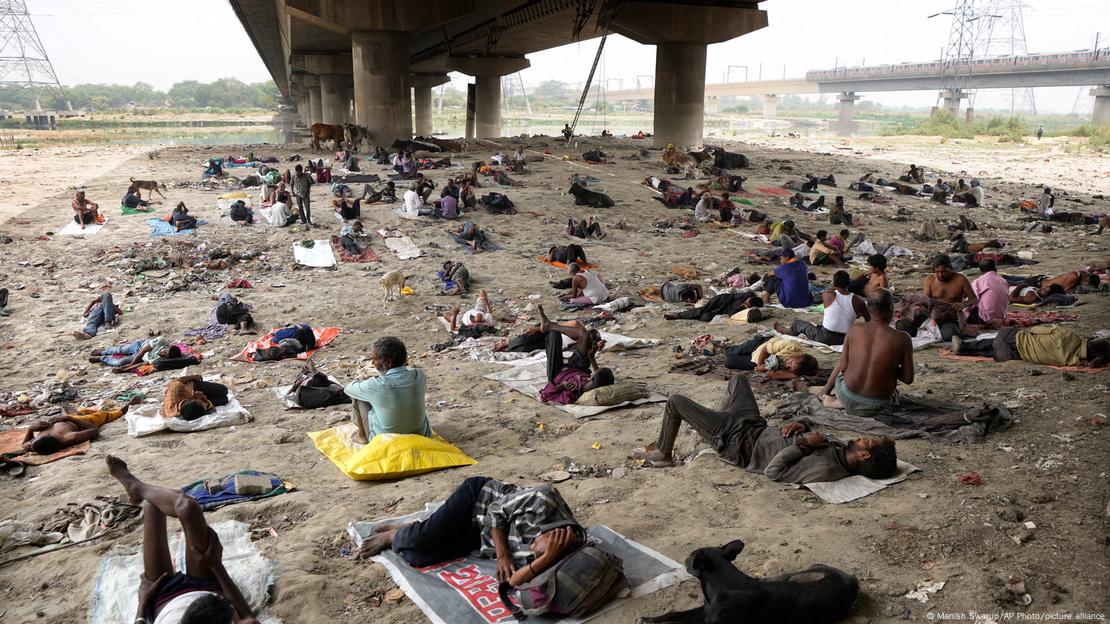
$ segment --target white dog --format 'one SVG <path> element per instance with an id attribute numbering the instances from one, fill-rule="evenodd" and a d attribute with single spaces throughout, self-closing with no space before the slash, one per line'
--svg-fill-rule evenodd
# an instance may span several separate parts
<path id="1" fill-rule="evenodd" d="M 406 283 L 406 276 L 399 270 L 394 270 L 387 273 L 380 278 L 378 282 L 385 293 L 385 302 L 393 301 L 393 291 L 395 287 L 399 296 Z"/>

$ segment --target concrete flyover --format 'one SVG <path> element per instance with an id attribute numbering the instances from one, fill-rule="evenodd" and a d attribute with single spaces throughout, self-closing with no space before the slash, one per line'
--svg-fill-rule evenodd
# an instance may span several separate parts
<path id="1" fill-rule="evenodd" d="M 476 129 L 478 136 L 495 137 L 501 134 L 500 78 L 528 67 L 527 54 L 613 32 L 657 47 L 657 75 L 651 97 L 657 102 L 654 129 L 657 144 L 695 145 L 701 141 L 704 110 L 706 45 L 732 39 L 767 25 L 767 13 L 759 8 L 759 0 L 467 0 L 229 0 L 280 91 L 296 104 L 303 124 L 355 122 L 368 128 L 375 143 L 384 144 L 413 135 L 413 102 L 418 135 L 431 134 L 431 88 L 447 81 L 447 72 L 456 71 L 475 76 Z"/>

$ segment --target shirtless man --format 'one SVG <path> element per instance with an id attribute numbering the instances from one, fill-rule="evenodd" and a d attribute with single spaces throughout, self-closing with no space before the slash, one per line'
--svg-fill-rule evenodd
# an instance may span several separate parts
<path id="1" fill-rule="evenodd" d="M 868 322 L 853 324 L 845 337 L 841 357 L 822 392 L 822 401 L 825 407 L 846 409 L 851 415 L 873 417 L 889 409 L 899 381 L 912 385 L 914 377 L 912 340 L 908 334 L 889 327 L 893 314 L 893 297 L 887 289 L 878 289 L 867 299 L 867 306 L 871 318 Z"/>
<path id="2" fill-rule="evenodd" d="M 37 421 L 29 426 L 24 437 L 22 448 L 26 451 L 45 455 L 49 455 L 96 438 L 101 427 L 123 416 L 132 405 L 142 400 L 140 395 L 118 409 L 75 408 L 71 405 L 63 405 L 64 414 L 48 420 Z"/>
<path id="3" fill-rule="evenodd" d="M 74 221 L 80 225 L 84 230 L 86 225 L 99 223 L 100 218 L 98 211 L 99 205 L 87 199 L 85 191 L 77 191 L 75 198 L 72 203 L 72 208 L 74 212 Z"/>
<path id="4" fill-rule="evenodd" d="M 966 276 L 952 270 L 951 261 L 947 255 L 939 254 L 932 262 L 933 273 L 925 278 L 923 284 L 923 293 L 935 302 L 950 304 L 958 312 L 975 304 L 977 299 Z"/>
<path id="5" fill-rule="evenodd" d="M 109 454 L 107 461 L 109 474 L 122 484 L 132 504 L 141 504 L 143 509 L 143 572 L 139 581 L 139 606 L 135 622 L 209 622 L 213 624 L 259 624 L 238 587 L 228 574 L 222 561 L 223 549 L 217 534 L 208 526 L 202 510 L 195 500 L 178 490 L 153 485 L 141 481 L 131 473 L 123 460 Z M 166 517 L 177 518 L 181 524 L 186 546 L 181 571 L 175 571 L 167 539 Z"/>
<path id="6" fill-rule="evenodd" d="M 1049 296 L 1051 287 L 1055 284 L 1059 284 L 1062 289 L 1067 293 L 1073 293 L 1077 288 L 1081 286 L 1088 289 L 1097 289 L 1100 284 L 1100 279 L 1097 275 L 1084 271 L 1072 271 L 1050 278 L 1041 280 L 1040 287 L 1042 297 Z"/>
<path id="7" fill-rule="evenodd" d="M 857 276 L 852 279 L 849 289 L 854 294 L 865 297 L 869 296 L 877 290 L 889 288 L 888 279 L 886 272 L 887 260 L 885 256 L 880 254 L 872 254 L 868 259 L 869 272 Z"/>

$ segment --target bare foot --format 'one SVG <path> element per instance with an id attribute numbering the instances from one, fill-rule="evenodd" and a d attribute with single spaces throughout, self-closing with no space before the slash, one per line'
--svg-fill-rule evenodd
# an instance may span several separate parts
<path id="1" fill-rule="evenodd" d="M 368 440 L 365 434 L 360 433 L 356 432 L 353 436 L 353 441 L 359 444 L 368 444 Z"/>
<path id="2" fill-rule="evenodd" d="M 74 331 L 73 334 L 74 337 L 79 340 L 87 340 L 92 338 L 92 336 L 83 332 L 79 331 Z"/>
<path id="3" fill-rule="evenodd" d="M 823 406 L 827 408 L 834 409 L 842 409 L 842 405 L 836 397 L 832 395 L 825 395 L 821 397 Z"/>
<path id="4" fill-rule="evenodd" d="M 359 559 L 372 557 L 391 547 L 396 528 L 379 533 L 375 534 L 360 545 L 357 555 Z"/>
<path id="5" fill-rule="evenodd" d="M 782 334 L 791 335 L 789 328 L 785 326 L 778 322 L 773 323 L 774 330 Z"/>
<path id="6" fill-rule="evenodd" d="M 138 493 L 138 488 L 140 482 L 129 470 L 126 463 L 121 459 L 112 455 L 107 456 L 106 461 L 110 475 L 118 480 L 123 486 L 128 495 L 130 503 L 136 505 L 142 502 L 142 497 Z"/>
<path id="7" fill-rule="evenodd" d="M 63 403 L 62 408 L 64 413 L 68 415 L 74 415 L 78 414 L 78 410 L 71 404 Z"/>
<path id="8" fill-rule="evenodd" d="M 632 458 L 644 460 L 646 464 L 656 468 L 667 467 L 673 467 L 674 463 L 673 458 L 669 455 L 664 453 L 657 448 L 649 449 L 638 449 L 632 452 Z"/>
<path id="9" fill-rule="evenodd" d="M 550 326 L 550 322 L 544 310 L 542 305 L 538 305 L 537 309 L 540 319 L 540 325 L 539 329 L 541 333 L 545 333 L 549 331 Z"/>

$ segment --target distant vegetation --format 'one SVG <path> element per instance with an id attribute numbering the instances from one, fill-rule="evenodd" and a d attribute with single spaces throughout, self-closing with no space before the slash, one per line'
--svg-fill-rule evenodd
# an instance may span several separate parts
<path id="1" fill-rule="evenodd" d="M 140 82 L 130 86 L 122 85 L 87 84 L 62 87 L 63 93 L 48 89 L 40 95 L 40 104 L 44 110 L 65 110 L 67 98 L 75 109 L 98 112 L 138 109 L 160 109 L 169 108 L 192 109 L 258 109 L 275 110 L 280 99 L 279 91 L 272 81 L 248 84 L 233 78 L 224 78 L 211 83 L 188 81 L 176 83 L 166 92 L 155 90 L 151 85 Z M 31 90 L 14 87 L 0 88 L 0 109 L 21 111 L 34 109 L 34 94 Z"/>
<path id="2" fill-rule="evenodd" d="M 1026 126 L 1019 118 L 1011 117 L 993 116 L 985 120 L 976 120 L 970 124 L 956 117 L 950 111 L 942 109 L 927 117 L 912 119 L 895 125 L 884 130 L 883 135 L 918 135 L 939 136 L 946 139 L 961 138 L 970 139 L 976 136 L 998 136 L 1000 141 L 1019 143 L 1024 142 L 1025 137 L 1032 134 L 1036 130 Z"/>

